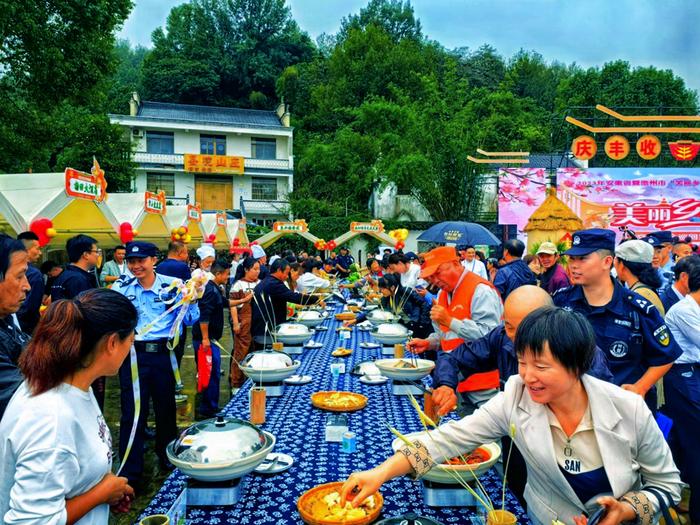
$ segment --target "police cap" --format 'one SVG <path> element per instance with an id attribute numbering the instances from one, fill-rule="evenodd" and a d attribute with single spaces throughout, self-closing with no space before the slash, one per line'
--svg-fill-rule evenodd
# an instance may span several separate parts
<path id="1" fill-rule="evenodd" d="M 574 233 L 572 239 L 572 246 L 563 254 L 571 256 L 585 256 L 597 250 L 604 249 L 614 252 L 615 248 L 615 233 L 611 230 L 596 228 L 581 230 Z"/>
<path id="2" fill-rule="evenodd" d="M 136 258 L 155 257 L 157 254 L 157 248 L 154 244 L 147 242 L 137 241 L 133 241 L 126 244 L 126 258 Z"/>

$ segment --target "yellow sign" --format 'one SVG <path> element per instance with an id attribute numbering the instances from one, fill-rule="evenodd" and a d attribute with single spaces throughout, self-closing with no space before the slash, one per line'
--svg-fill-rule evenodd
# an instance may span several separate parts
<path id="1" fill-rule="evenodd" d="M 350 227 L 350 231 L 357 233 L 380 233 L 384 231 L 384 226 L 381 220 L 374 220 L 368 223 L 364 222 L 351 222 Z"/>
<path id="2" fill-rule="evenodd" d="M 279 221 L 273 223 L 273 231 L 281 233 L 298 233 L 307 232 L 308 228 L 307 223 L 303 220 L 297 220 L 293 222 L 283 222 Z"/>
<path id="3" fill-rule="evenodd" d="M 606 140 L 605 145 L 605 151 L 609 158 L 616 160 L 621 160 L 627 157 L 630 151 L 630 146 L 628 140 L 624 137 L 620 135 L 613 135 Z"/>
<path id="4" fill-rule="evenodd" d="M 236 156 L 208 155 L 192 154 L 184 154 L 184 166 L 185 172 L 196 173 L 231 174 L 237 174 L 242 175 L 244 172 L 244 157 Z"/>
<path id="5" fill-rule="evenodd" d="M 571 150 L 575 157 L 580 160 L 589 160 L 594 157 L 597 151 L 597 146 L 595 140 L 589 136 L 583 135 L 575 138 L 572 143 Z"/>
<path id="6" fill-rule="evenodd" d="M 652 160 L 656 158 L 660 155 L 662 148 L 661 142 L 655 135 L 644 135 L 639 138 L 636 144 L 636 149 L 639 156 L 645 160 Z"/>

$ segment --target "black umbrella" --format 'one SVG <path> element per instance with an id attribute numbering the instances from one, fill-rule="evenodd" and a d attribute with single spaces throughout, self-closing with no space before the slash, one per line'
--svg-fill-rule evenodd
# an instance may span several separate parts
<path id="1" fill-rule="evenodd" d="M 434 225 L 420 235 L 417 240 L 425 242 L 442 243 L 452 243 L 460 245 L 485 245 L 492 246 L 501 244 L 498 238 L 483 226 L 475 223 L 456 221 L 448 221 Z"/>

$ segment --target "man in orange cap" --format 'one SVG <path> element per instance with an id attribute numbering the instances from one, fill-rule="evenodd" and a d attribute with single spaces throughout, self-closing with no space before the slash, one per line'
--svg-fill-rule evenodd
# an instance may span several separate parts
<path id="1" fill-rule="evenodd" d="M 465 268 L 461 265 L 454 247 L 446 246 L 436 248 L 425 254 L 420 277 L 441 288 L 431 310 L 431 318 L 437 330 L 426 339 L 412 339 L 408 344 L 408 348 L 415 353 L 440 349 L 446 352 L 450 352 L 464 342 L 479 339 L 500 324 L 503 312 L 503 306 L 497 291 L 491 283 Z M 472 375 L 458 385 L 458 391 L 464 393 L 471 402 L 478 406 L 486 401 L 496 393 L 499 386 L 498 372 L 494 371 Z"/>

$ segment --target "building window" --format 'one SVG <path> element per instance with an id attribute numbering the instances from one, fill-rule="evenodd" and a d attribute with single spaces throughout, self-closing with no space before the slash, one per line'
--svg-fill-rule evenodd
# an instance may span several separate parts
<path id="1" fill-rule="evenodd" d="M 146 135 L 147 139 L 147 152 L 157 154 L 174 154 L 174 132 L 161 132 L 147 131 Z"/>
<path id="2" fill-rule="evenodd" d="M 212 155 L 226 155 L 226 136 L 210 135 L 200 135 L 200 150 L 201 154 Z"/>
<path id="3" fill-rule="evenodd" d="M 252 140 L 252 158 L 257 159 L 264 159 L 268 160 L 272 159 L 276 159 L 276 138 L 254 138 Z"/>
<path id="4" fill-rule="evenodd" d="M 170 173 L 147 173 L 147 191 L 152 192 L 157 192 L 161 190 L 165 192 L 166 196 L 175 196 L 175 191 L 174 174 Z"/>
<path id="5" fill-rule="evenodd" d="M 277 200 L 277 180 L 274 178 L 260 178 L 252 177 L 252 190 L 251 192 L 253 200 L 270 201 Z"/>

